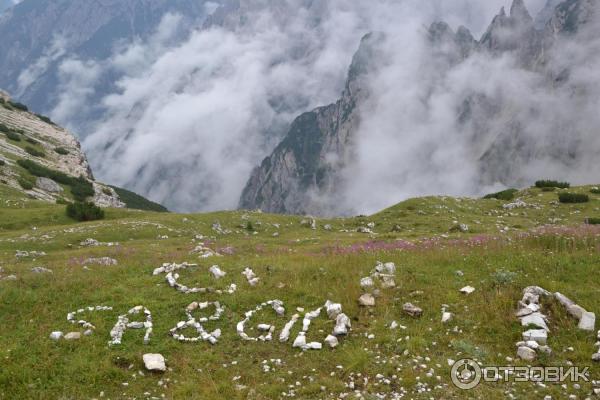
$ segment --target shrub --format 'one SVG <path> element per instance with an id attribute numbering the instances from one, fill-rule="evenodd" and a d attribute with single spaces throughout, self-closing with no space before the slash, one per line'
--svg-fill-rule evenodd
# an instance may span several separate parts
<path id="1" fill-rule="evenodd" d="M 28 107 L 25 105 L 21 103 L 12 101 L 8 101 L 8 103 L 14 108 L 23 111 L 28 111 Z"/>
<path id="2" fill-rule="evenodd" d="M 45 153 L 30 146 L 26 146 L 25 149 L 26 152 L 31 155 L 37 157 L 41 157 L 41 158 L 45 157 Z"/>
<path id="3" fill-rule="evenodd" d="M 515 195 L 519 191 L 516 189 L 509 189 L 495 193 L 492 193 L 485 196 L 484 195 L 484 199 L 495 199 L 507 201 L 514 199 Z"/>
<path id="4" fill-rule="evenodd" d="M 11 140 L 19 142 L 21 141 L 21 137 L 19 134 L 12 131 L 6 131 L 8 132 L 4 132 L 6 136 L 9 140 Z"/>
<path id="5" fill-rule="evenodd" d="M 69 153 L 69 151 L 62 147 L 57 147 L 53 150 L 57 153 L 61 155 L 68 155 Z"/>
<path id="6" fill-rule="evenodd" d="M 586 224 L 591 225 L 600 225 L 600 218 L 587 218 L 585 221 Z"/>
<path id="7" fill-rule="evenodd" d="M 22 188 L 26 190 L 32 190 L 34 186 L 34 184 L 29 180 L 23 177 L 19 177 L 17 181 Z"/>
<path id="8" fill-rule="evenodd" d="M 551 180 L 540 180 L 535 183 L 535 186 L 538 188 L 550 187 L 557 188 L 564 188 L 562 189 L 570 188 L 570 183 L 566 182 L 562 182 Z"/>
<path id="9" fill-rule="evenodd" d="M 110 189 L 105 187 L 106 188 L 102 188 L 102 192 L 106 195 L 108 196 L 112 196 L 113 193 L 112 192 Z"/>
<path id="10" fill-rule="evenodd" d="M 249 231 L 254 231 L 254 227 L 252 222 L 251 221 L 247 221 L 245 229 Z"/>
<path id="11" fill-rule="evenodd" d="M 1 123 L 0 124 L 0 132 L 7 132 L 11 131 L 9 129 L 5 124 Z"/>
<path id="12" fill-rule="evenodd" d="M 570 203 L 574 204 L 579 203 L 584 203 L 589 202 L 589 197 L 587 194 L 569 193 L 560 193 L 559 196 L 559 201 L 562 203 Z"/>
<path id="13" fill-rule="evenodd" d="M 71 182 L 68 184 L 71 188 L 71 192 L 75 200 L 82 202 L 88 197 L 93 196 L 95 192 L 92 184 L 83 177 L 77 178 L 71 178 Z"/>
<path id="14" fill-rule="evenodd" d="M 36 145 L 40 143 L 36 140 L 32 138 L 28 137 L 27 136 L 26 140 L 28 143 Z"/>
<path id="15" fill-rule="evenodd" d="M 52 170 L 41 165 L 31 160 L 20 159 L 16 162 L 23 168 L 33 175 L 39 177 L 45 177 L 53 180 L 58 183 L 64 184 L 70 186 L 74 199 L 83 203 L 87 197 L 95 195 L 92 183 L 88 181 L 83 177 L 76 178 L 67 175 L 59 171 Z"/>
<path id="16" fill-rule="evenodd" d="M 501 269 L 500 269 L 492 273 L 491 276 L 493 286 L 497 288 L 504 286 L 510 285 L 516 280 L 517 274 L 513 272 Z"/>
<path id="17" fill-rule="evenodd" d="M 89 202 L 78 202 L 71 204 L 67 205 L 66 210 L 67 216 L 75 220 L 80 221 L 91 221 L 103 219 L 105 215 L 104 211 L 93 203 Z"/>
<path id="18" fill-rule="evenodd" d="M 151 201 L 133 192 L 115 186 L 111 186 L 112 188 L 117 194 L 122 202 L 124 202 L 129 209 L 135 209 L 147 211 L 164 212 L 168 212 L 168 209 L 161 205 L 157 203 Z"/>
<path id="19" fill-rule="evenodd" d="M 0 160 L 0 166 L 4 166 L 6 163 L 4 160 Z"/>
<path id="20" fill-rule="evenodd" d="M 541 188 L 542 192 L 552 192 L 556 191 L 556 188 L 554 187 L 543 187 Z"/>
<path id="21" fill-rule="evenodd" d="M 55 124 L 50 118 L 40 114 L 35 114 L 38 118 L 44 122 L 49 123 L 47 124 L 55 125 Z"/>
<path id="22" fill-rule="evenodd" d="M 593 194 L 600 194 L 600 188 L 593 188 L 589 191 Z"/>

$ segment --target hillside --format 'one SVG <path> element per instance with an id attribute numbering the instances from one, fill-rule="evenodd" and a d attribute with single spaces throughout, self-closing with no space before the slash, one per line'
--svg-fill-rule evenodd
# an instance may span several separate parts
<path id="1" fill-rule="evenodd" d="M 592 382 L 535 384 L 530 382 L 482 383 L 470 392 L 456 388 L 449 377 L 455 361 L 472 357 L 483 365 L 590 366 L 591 379 L 599 380 L 600 368 L 590 360 L 596 351 L 596 332 L 581 330 L 554 296 L 540 297 L 541 312 L 548 318 L 548 347 L 518 351 L 533 352 L 535 360 L 519 360 L 516 346 L 526 329 L 515 315 L 525 288 L 535 286 L 565 295 L 590 312 L 600 311 L 599 274 L 600 229 L 590 223 L 600 216 L 600 196 L 598 188 L 543 189 L 533 188 L 507 195 L 507 200 L 440 197 L 414 198 L 371 216 L 333 219 L 317 219 L 239 211 L 188 215 L 108 209 L 106 221 L 78 224 L 66 218 L 62 206 L 32 199 L 5 185 L 0 185 L 0 359 L 0 398 L 238 399 L 441 398 L 531 399 L 589 398 L 597 389 Z M 323 306 L 327 299 L 340 304 L 342 310 L 330 304 L 310 325 L 305 341 L 322 343 L 322 350 L 305 350 L 295 347 L 306 313 Z M 324 341 L 337 324 L 326 316 L 341 312 L 348 316 L 351 327 L 333 350 Z M 245 341 L 237 331 L 248 310 L 263 309 L 241 326 L 246 336 L 267 338 L 269 328 L 261 333 L 257 324 L 274 325 L 273 340 Z M 142 354 L 159 353 L 166 358 L 166 372 L 147 372 Z M 590 201 L 579 204 L 562 203 L 557 200 L 566 193 L 586 194 Z M 293 314 L 300 314 L 287 342 L 280 342 L 280 333 Z M 186 309 L 203 327 L 201 335 L 186 325 Z M 205 338 L 196 343 L 180 343 L 171 334 Z M 281 300 L 286 311 L 280 316 L 265 301 Z M 159 269 L 165 263 L 179 263 L 173 275 Z M 374 306 L 360 306 L 358 300 L 372 301 L 366 293 L 373 294 Z M 68 338 L 50 339 L 51 332 L 69 333 Z M 539 289 L 527 289 L 525 299 L 530 302 Z M 468 295 L 459 291 L 468 285 L 476 289 Z M 183 262 L 198 263 L 198 267 L 182 268 Z M 371 286 L 366 278 L 378 267 Z M 208 289 L 186 294 L 192 286 Z M 395 262 L 395 269 L 377 262 Z"/>

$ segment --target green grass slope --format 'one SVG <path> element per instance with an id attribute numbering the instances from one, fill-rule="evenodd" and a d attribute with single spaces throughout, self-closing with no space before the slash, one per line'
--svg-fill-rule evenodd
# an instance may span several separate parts
<path id="1" fill-rule="evenodd" d="M 105 220 L 78 224 L 64 216 L 64 207 L 30 200 L 0 184 L 0 399 L 261 399 L 292 398 L 307 399 L 374 398 L 448 399 L 561 398 L 587 398 L 593 391 L 592 383 L 571 384 L 483 383 L 471 391 L 462 391 L 451 384 L 449 359 L 474 358 L 486 365 L 527 365 L 516 359 L 516 345 L 523 329 L 514 315 L 524 287 L 536 285 L 565 294 L 590 311 L 600 312 L 600 227 L 583 224 L 586 218 L 600 217 L 600 195 L 590 193 L 590 187 L 570 188 L 569 192 L 590 194 L 588 204 L 559 204 L 558 193 L 532 188 L 517 193 L 518 207 L 505 206 L 513 201 L 440 197 L 412 199 L 372 216 L 316 221 L 314 230 L 304 218 L 241 211 L 190 215 L 109 209 Z M 351 333 L 334 349 L 304 351 L 291 347 L 303 320 L 293 326 L 290 342 L 279 343 L 280 329 L 300 307 L 310 312 L 329 300 L 341 303 L 352 324 Z M 591 361 L 597 333 L 578 330 L 576 322 L 552 299 L 543 302 L 543 311 L 549 318 L 551 355 L 540 356 L 532 366 L 591 366 L 591 379 L 600 379 L 600 368 Z M 218 301 L 226 308 L 219 320 L 205 323 L 206 330 L 222 329 L 218 343 L 179 343 L 168 332 L 186 318 L 185 307 L 193 301 Z M 378 260 L 397 264 L 396 288 L 382 289 L 373 308 L 359 307 L 360 279 L 368 275 Z M 121 345 L 109 347 L 110 332 L 119 317 L 138 304 L 151 310 L 155 330 L 148 345 L 143 343 L 144 330 L 127 329 Z M 273 342 L 245 342 L 236 334 L 236 324 L 255 306 L 272 299 L 283 300 L 286 312 L 283 318 L 266 308 L 250 319 L 245 332 L 256 337 L 259 322 L 276 326 Z M 100 304 L 114 309 L 77 315 L 96 326 L 93 334 L 76 341 L 51 341 L 51 331 L 85 331 L 67 321 L 67 313 Z M 153 270 L 166 262 L 196 262 L 200 267 L 180 272 L 179 282 L 190 287 L 211 287 L 208 293 L 183 294 L 168 286 L 164 275 L 152 276 Z M 146 371 L 141 357 L 146 353 L 160 353 L 166 357 L 168 370 L 161 374 Z M 334 325 L 323 315 L 314 321 L 307 335 L 309 341 L 323 341 Z M 423 308 L 423 317 L 414 319 L 401 311 L 406 301 Z M 200 243 L 222 255 L 206 258 L 192 252 Z M 85 260 L 106 256 L 117 260 L 119 265 L 101 266 Z M 241 271 L 250 266 L 261 280 L 251 287 Z M 213 279 L 207 269 L 216 264 L 228 274 L 220 280 Z M 455 315 L 451 323 L 441 324 L 442 306 Z M 42 256 L 16 257 L 17 251 L 44 252 Z M 239 288 L 234 294 L 217 294 L 233 283 Z M 467 297 L 458 290 L 470 284 L 477 290 Z M 100 246 L 81 246 L 88 237 L 101 242 Z M 33 273 L 33 266 L 51 269 L 53 273 Z M 194 313 L 195 318 L 211 315 L 211 311 Z M 186 328 L 184 334 L 194 336 L 194 329 Z M 402 326 L 390 330 L 393 320 Z"/>

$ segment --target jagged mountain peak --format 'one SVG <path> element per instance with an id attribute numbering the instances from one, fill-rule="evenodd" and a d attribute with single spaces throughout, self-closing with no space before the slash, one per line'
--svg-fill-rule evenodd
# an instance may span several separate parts
<path id="1" fill-rule="evenodd" d="M 531 23 L 534 21 L 530 14 L 523 0 L 514 0 L 511 7 L 510 12 L 510 17 L 520 21 Z"/>

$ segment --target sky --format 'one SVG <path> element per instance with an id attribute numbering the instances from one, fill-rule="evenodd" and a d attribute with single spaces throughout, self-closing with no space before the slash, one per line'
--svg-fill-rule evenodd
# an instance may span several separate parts
<path id="1" fill-rule="evenodd" d="M 409 196 L 427 193 L 434 185 L 453 194 L 474 194 L 477 177 L 473 167 L 464 168 L 459 165 L 467 148 L 462 137 L 451 134 L 452 107 L 469 85 L 469 72 L 486 82 L 486 65 L 473 60 L 471 69 L 441 76 L 422 68 L 426 59 L 423 35 L 425 27 L 438 20 L 445 20 L 454 28 L 465 24 L 478 39 L 501 8 L 511 6 L 507 0 L 358 0 L 352 1 L 254 0 L 242 2 L 247 23 L 192 31 L 182 40 L 175 40 L 180 16 L 167 14 L 150 38 L 115 45 L 112 57 L 102 61 L 73 58 L 61 53 L 61 37 L 56 37 L 53 45 L 32 67 L 44 68 L 44 57 L 61 56 L 60 72 L 61 96 L 51 114 L 52 118 L 78 130 L 97 178 L 135 191 L 178 211 L 206 211 L 236 208 L 242 191 L 252 170 L 271 152 L 285 133 L 290 122 L 302 112 L 336 101 L 343 89 L 348 68 L 362 36 L 371 31 L 385 32 L 392 40 L 386 42 L 391 62 L 371 84 L 376 95 L 359 136 L 361 152 L 358 164 L 357 184 L 347 188 L 347 197 L 356 211 L 372 211 Z M 115 91 L 103 97 L 98 105 L 90 103 L 103 79 L 119 76 Z M 438 90 L 432 114 L 426 115 L 415 99 L 427 89 Z M 501 87 L 511 67 L 510 59 L 493 66 L 499 72 L 494 83 Z M 364 201 L 360 195 L 365 189 L 377 193 L 390 186 L 395 188 L 372 201 Z M 542 8 L 544 0 L 528 0 L 527 4 L 533 15 Z M 422 160 L 426 158 L 431 167 L 420 172 L 408 167 Z M 83 126 L 80 121 L 90 109 L 102 109 L 100 117 L 89 117 Z M 397 109 L 389 104 L 403 104 L 407 115 L 399 121 Z M 444 148 L 426 148 L 430 142 L 445 143 Z M 390 82 L 403 87 L 404 96 L 398 96 L 398 86 L 390 86 Z M 431 81 L 443 85 L 431 88 Z M 426 179 L 406 179 L 412 175 Z"/>

